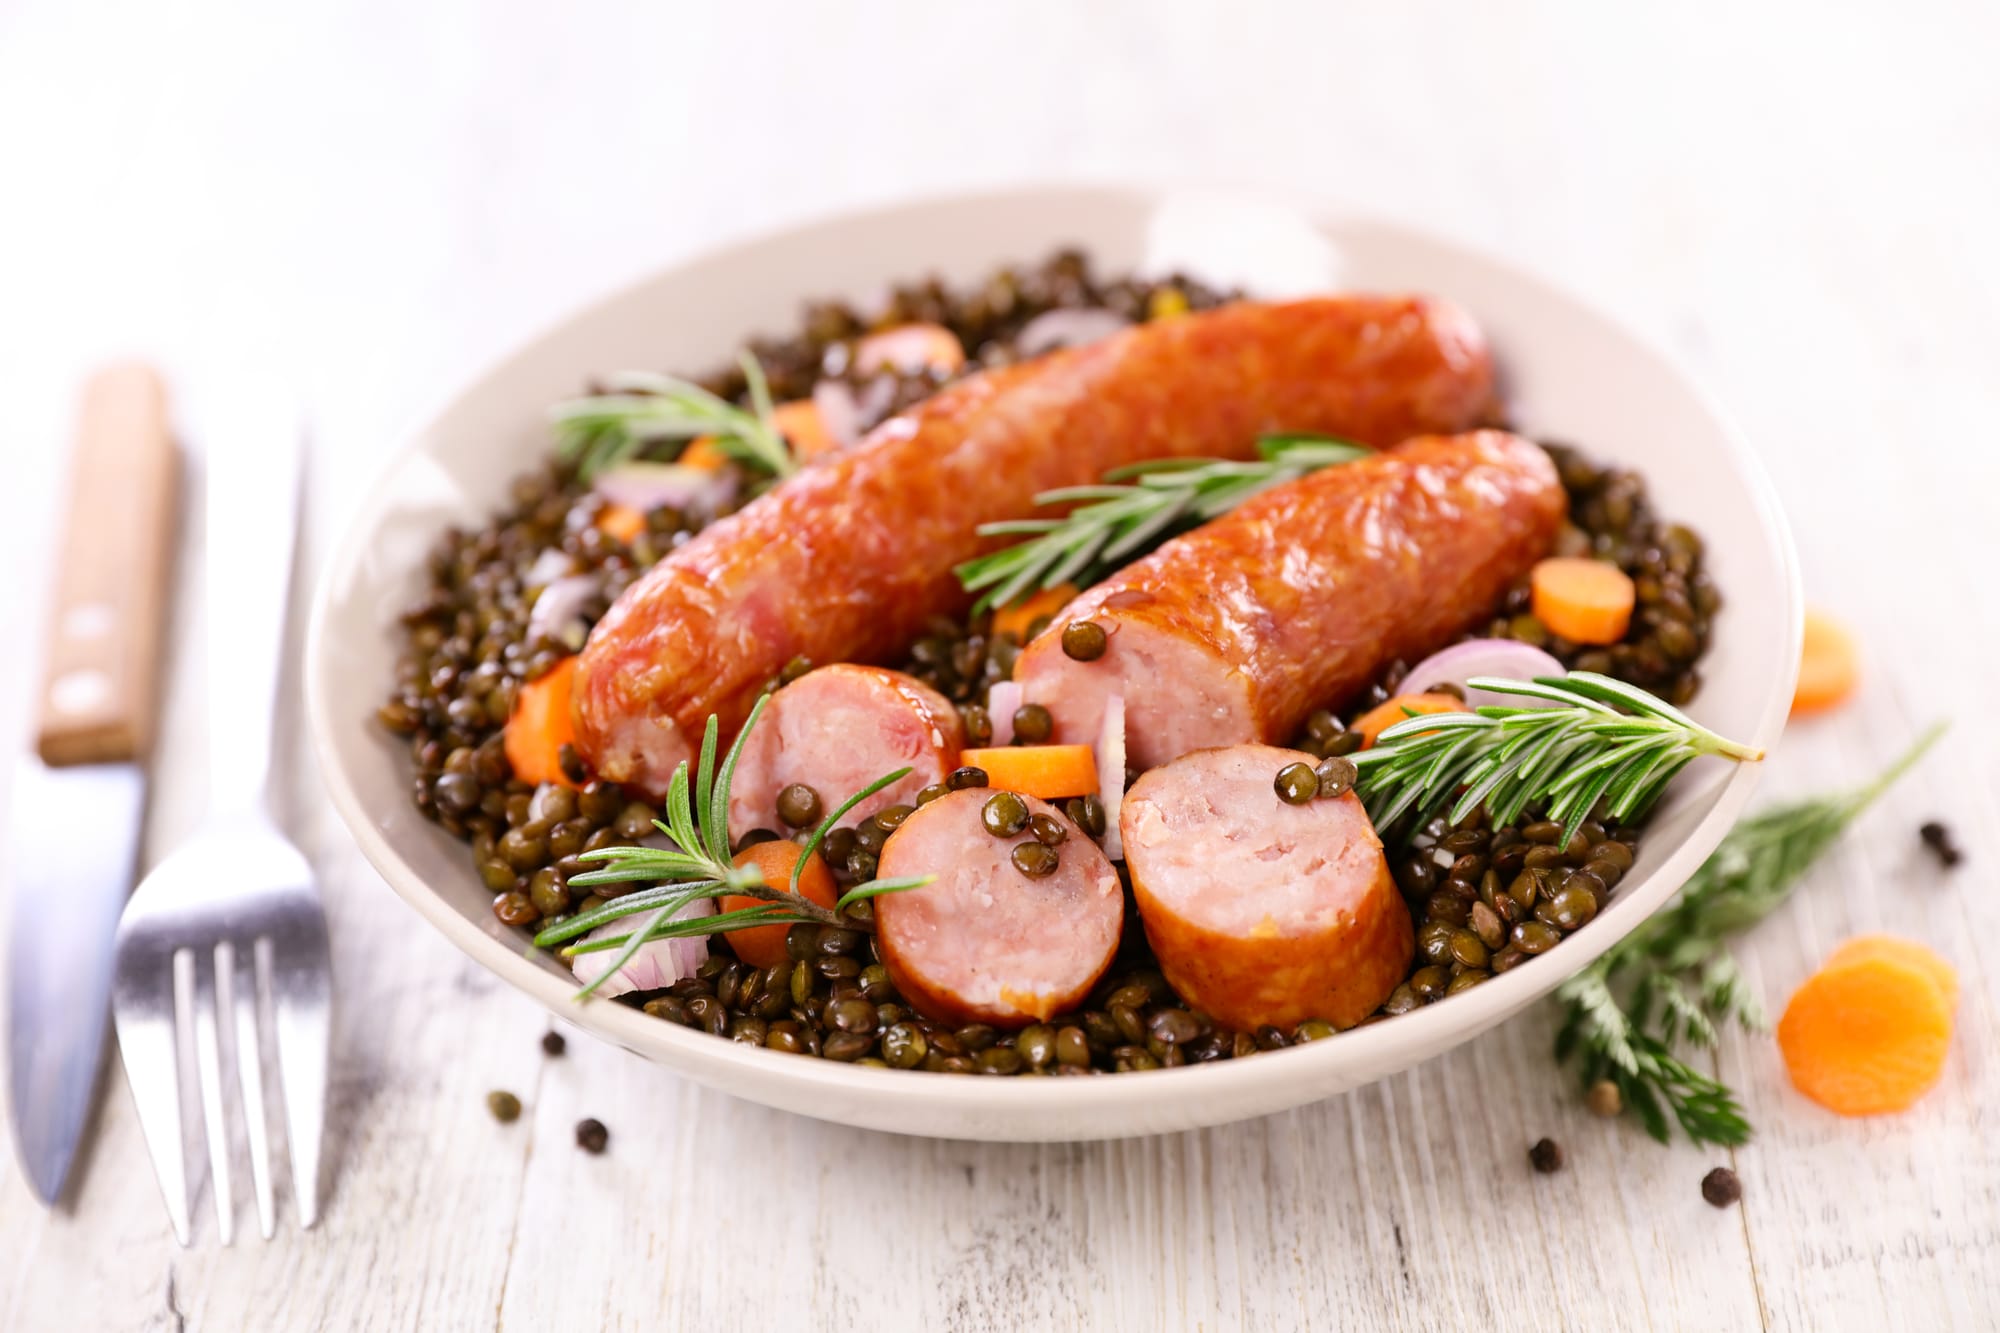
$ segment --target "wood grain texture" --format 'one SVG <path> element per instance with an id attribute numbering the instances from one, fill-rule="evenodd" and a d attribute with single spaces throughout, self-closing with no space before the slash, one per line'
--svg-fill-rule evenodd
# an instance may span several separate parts
<path id="1" fill-rule="evenodd" d="M 56 590 L 47 620 L 45 661 L 34 745 L 43 761 L 54 766 L 143 760 L 155 730 L 162 645 L 179 488 L 179 457 L 170 432 L 165 387 L 155 369 L 126 363 L 97 371 L 85 382 L 71 456 L 67 511 L 55 569 Z"/>
<path id="2" fill-rule="evenodd" d="M 1739 1152 L 1657 1147 L 1630 1126 L 1592 1119 L 1548 1066 L 1549 1015 L 1538 1010 L 1443 1059 L 1352 1095 L 1251 1124 L 1134 1142 L 1032 1147 L 943 1143 L 843 1130 L 724 1099 L 584 1037 L 546 1061 L 539 1013 L 463 961 L 371 876 L 317 793 L 297 731 L 281 740 L 292 818 L 327 884 L 339 989 L 330 1148 L 340 1167 L 321 1227 L 220 1251 L 204 1214 L 192 1251 L 173 1248 L 125 1091 L 114 1077 L 76 1199 L 49 1216 L 0 1160 L 0 1327 L 137 1329 L 1196 1328 L 1990 1329 L 2000 1322 L 2000 970 L 1980 957 L 2000 865 L 1978 834 L 2000 825 L 2000 724 L 1985 703 L 2000 640 L 1993 604 L 2000 300 L 1994 13 L 1971 5 L 1682 7 L 1212 5 L 558 7 L 218 4 L 100 9 L 34 0 L 0 11 L 0 176 L 10 197 L 92 203 L 0 213 L 0 415 L 14 521 L 0 525 L 0 557 L 26 570 L 49 548 L 72 386 L 106 353 L 143 350 L 168 368 L 200 448 L 201 399 L 275 356 L 305 377 L 317 428 L 305 559 L 316 566 L 400 431 L 462 377 L 584 296 L 716 239 L 894 195 L 1058 175 L 1280 182 L 1351 197 L 1515 257 L 1591 295 L 1679 354 L 1732 410 L 1770 468 L 1796 529 L 1810 596 L 1858 629 L 1868 672 L 1856 706 L 1794 729 L 1772 761 L 1765 796 L 1805 793 L 1874 770 L 1935 715 L 1954 715 L 1953 734 L 1744 945 L 1747 970 L 1774 1006 L 1847 933 L 1888 928 L 1930 941 L 1958 963 L 1966 986 L 1946 1082 L 1905 1116 L 1842 1122 L 1792 1093 L 1768 1039 L 1730 1035 L 1713 1061 L 1747 1096 L 1760 1136 Z M 154 849 L 186 832 L 202 806 L 198 569 L 187 561 L 163 717 Z M 1920 853 L 1913 827 L 1926 816 L 1952 821 L 1972 859 L 1948 876 Z M 1743 1205 L 1720 1213 L 1700 1200 L 1700 1176 L 1727 1162 L 1743 1176 Z M 1534 1176 L 1524 1150 L 1545 1133 L 1565 1145 L 1567 1169 Z M 610 1152 L 586 1158 L 571 1140 L 581 1115 L 611 1126 Z M 490 1088 L 514 1089 L 529 1111 L 503 1128 L 482 1107 Z M 24 745 L 28 719 L 0 696 L 0 750 Z"/>

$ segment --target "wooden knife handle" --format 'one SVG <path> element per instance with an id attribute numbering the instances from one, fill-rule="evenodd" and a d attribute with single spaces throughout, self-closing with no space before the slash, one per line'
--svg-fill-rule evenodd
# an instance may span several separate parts
<path id="1" fill-rule="evenodd" d="M 164 619 L 175 536 L 180 464 L 169 426 L 165 388 L 154 369 L 137 364 L 107 367 L 87 381 L 73 454 L 69 505 L 58 554 L 55 597 L 49 622 L 45 673 L 37 711 L 36 751 L 51 766 L 140 760 L 145 756 L 156 728 Z"/>

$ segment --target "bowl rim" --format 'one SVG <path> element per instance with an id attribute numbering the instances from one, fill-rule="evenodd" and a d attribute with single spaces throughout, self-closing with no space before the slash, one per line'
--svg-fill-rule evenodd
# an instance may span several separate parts
<path id="1" fill-rule="evenodd" d="M 329 696 L 325 648 L 336 591 L 355 579 L 372 535 L 396 508 L 396 483 L 425 438 L 489 381 L 635 292 L 680 272 L 823 228 L 983 201 L 1068 203 L 1152 201 L 1206 187 L 1137 182 L 1050 182 L 978 190 L 929 192 L 796 218 L 688 252 L 602 290 L 473 369 L 421 413 L 346 519 L 339 543 L 314 585 L 305 649 L 305 694 L 308 730 L 327 793 L 366 859 L 401 897 L 467 955 L 562 1018 L 709 1086 L 789 1085 L 807 1096 L 824 1092 L 872 1099 L 891 1086 L 903 1094 L 915 1120 L 896 1132 L 927 1136 L 921 1110 L 1085 1114 L 1108 1116 L 1080 1139 L 1149 1132 L 1142 1124 L 1120 1129 L 1116 1117 L 1157 1103 L 1165 1076 L 1190 1095 L 1330 1082 L 1339 1066 L 1398 1069 L 1398 1046 L 1443 1053 L 1544 996 L 1628 935 L 1676 894 L 1739 818 L 1762 775 L 1763 764 L 1735 764 L 1723 779 L 1711 808 L 1648 876 L 1643 895 L 1617 898 L 1611 910 L 1631 919 L 1621 931 L 1580 931 L 1558 955 L 1563 965 L 1520 966 L 1454 998 L 1453 1006 L 1429 1006 L 1298 1048 L 1284 1060 L 1232 1060 L 1049 1084 L 1042 1080 L 917 1077 L 925 1071 L 868 1068 L 754 1048 L 669 1023 L 617 1002 L 574 1003 L 573 985 L 461 915 L 407 862 L 369 815 L 358 788 L 339 760 L 338 731 L 359 723 L 337 715 Z M 1626 321 L 1557 282 L 1449 234 L 1322 196 L 1218 185 L 1208 192 L 1290 206 L 1314 224 L 1373 228 L 1460 255 L 1585 315 L 1665 370 L 1708 416 L 1743 486 L 1776 569 L 1790 652 L 1768 676 L 1747 743 L 1771 752 L 1783 732 L 1795 684 L 1803 620 L 1803 582 L 1790 527 L 1769 477 L 1735 422 L 1676 354 L 1637 333 Z"/>

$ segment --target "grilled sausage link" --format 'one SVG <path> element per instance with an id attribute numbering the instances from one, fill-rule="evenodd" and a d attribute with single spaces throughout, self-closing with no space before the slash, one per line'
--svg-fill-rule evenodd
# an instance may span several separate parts
<path id="1" fill-rule="evenodd" d="M 818 663 L 886 661 L 906 647 L 930 616 L 961 614 L 970 603 L 953 566 L 1003 543 L 977 535 L 983 523 L 1034 516 L 1038 491 L 1098 481 L 1111 468 L 1166 456 L 1250 457 L 1261 432 L 1320 431 L 1383 447 L 1418 432 L 1466 429 L 1488 418 L 1493 408 L 1493 369 L 1483 337 L 1463 311 L 1429 298 L 1355 296 L 1271 304 L 1245 303 L 1141 326 L 1098 342 L 972 377 L 874 430 L 855 447 L 788 480 L 668 556 L 631 587 L 596 627 L 580 658 L 573 698 L 577 748 L 601 775 L 658 794 L 713 713 L 728 733 L 740 725 L 757 693 L 795 656 Z"/>
<path id="2" fill-rule="evenodd" d="M 1339 704 L 1397 658 L 1415 662 L 1486 618 L 1508 587 L 1552 548 L 1568 506 L 1554 466 L 1541 448 L 1502 431 L 1412 440 L 1388 452 L 1321 471 L 1254 497 L 1224 516 L 1171 541 L 1079 596 L 1022 652 L 1014 667 L 1024 700 L 1049 709 L 1060 741 L 1083 742 L 1096 738 L 1108 699 L 1124 697 L 1128 763 L 1143 771 L 1199 748 L 1290 739 L 1313 708 Z M 1088 663 L 1071 659 L 1061 649 L 1062 630 L 1078 621 L 1096 622 L 1108 636 L 1104 653 Z"/>

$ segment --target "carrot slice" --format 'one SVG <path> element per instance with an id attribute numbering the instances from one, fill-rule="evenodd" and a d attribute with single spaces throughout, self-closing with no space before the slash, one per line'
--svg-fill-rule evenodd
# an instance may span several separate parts
<path id="1" fill-rule="evenodd" d="M 959 763 L 986 771 L 990 787 L 1049 800 L 1096 794 L 1099 784 L 1093 749 L 1090 745 L 1041 745 L 964 750 Z"/>
<path id="2" fill-rule="evenodd" d="M 1891 935 L 1871 934 L 1851 938 L 1839 946 L 1822 966 L 1829 967 L 1875 958 L 1886 958 L 1918 967 L 1935 981 L 1944 995 L 1948 1008 L 1955 1009 L 1959 991 L 1959 982 L 1953 966 L 1924 944 Z"/>
<path id="3" fill-rule="evenodd" d="M 714 436 L 699 436 L 689 442 L 676 461 L 682 465 L 709 471 L 719 471 L 730 464 L 730 457 L 719 447 Z"/>
<path id="4" fill-rule="evenodd" d="M 1859 650 L 1856 641 L 1845 627 L 1822 612 L 1808 608 L 1805 614 L 1800 669 L 1791 711 L 1795 715 L 1825 711 L 1844 701 L 1855 689 L 1859 675 Z"/>
<path id="5" fill-rule="evenodd" d="M 789 961 L 785 945 L 789 923 L 744 928 L 723 935 L 738 959 L 752 966 L 769 969 Z M 780 839 L 753 844 L 740 850 L 733 859 L 735 866 L 757 865 L 768 887 L 789 889 L 791 873 L 804 849 L 799 843 Z M 832 910 L 838 899 L 838 891 L 826 862 L 814 851 L 800 875 L 798 893 L 821 906 Z M 766 901 L 745 895 L 722 895 L 718 910 L 726 912 L 757 906 Z"/>
<path id="6" fill-rule="evenodd" d="M 808 398 L 775 405 L 772 414 L 773 424 L 789 445 L 794 455 L 803 461 L 832 451 L 836 445 L 816 405 Z"/>
<path id="7" fill-rule="evenodd" d="M 517 779 L 530 784 L 553 783 L 574 788 L 575 784 L 562 772 L 560 749 L 574 740 L 571 707 L 572 684 L 577 658 L 566 657 L 544 675 L 519 687 L 514 708 L 503 731 L 503 748 Z"/>
<path id="8" fill-rule="evenodd" d="M 1349 729 L 1362 733 L 1364 749 L 1374 746 L 1382 731 L 1394 724 L 1406 720 L 1411 713 L 1430 714 L 1467 711 L 1465 702 L 1449 694 L 1422 694 L 1397 696 L 1365 712 L 1351 722 Z"/>
<path id="9" fill-rule="evenodd" d="M 601 532 L 629 545 L 646 531 L 647 522 L 645 514 L 632 506 L 613 502 L 605 505 L 599 512 L 594 524 Z"/>
<path id="10" fill-rule="evenodd" d="M 1531 571 L 1532 612 L 1550 631 L 1573 642 L 1603 645 L 1621 641 L 1628 628 L 1637 596 L 1632 578 L 1609 562 L 1579 557 L 1555 557 L 1538 562 Z"/>
<path id="11" fill-rule="evenodd" d="M 863 376 L 889 369 L 904 374 L 914 374 L 927 369 L 949 374 L 964 364 L 965 353 L 956 335 L 939 325 L 928 323 L 909 323 L 863 337 L 855 349 L 854 366 Z"/>
<path id="12" fill-rule="evenodd" d="M 1806 980 L 1792 997 L 1777 1027 L 1777 1040 L 1792 1082 L 1806 1096 L 1840 1115 L 1863 1116 L 1906 1109 L 1936 1083 L 1941 1074 L 1952 1029 L 1951 1013 L 1943 991 L 1925 968 L 1888 957 L 1872 957 L 1825 967 Z"/>
<path id="13" fill-rule="evenodd" d="M 1011 633 L 1024 642 L 1034 622 L 1045 617 L 1053 618 L 1081 591 L 1075 584 L 1064 583 L 1037 592 L 1025 599 L 995 611 L 992 626 L 992 634 Z"/>

